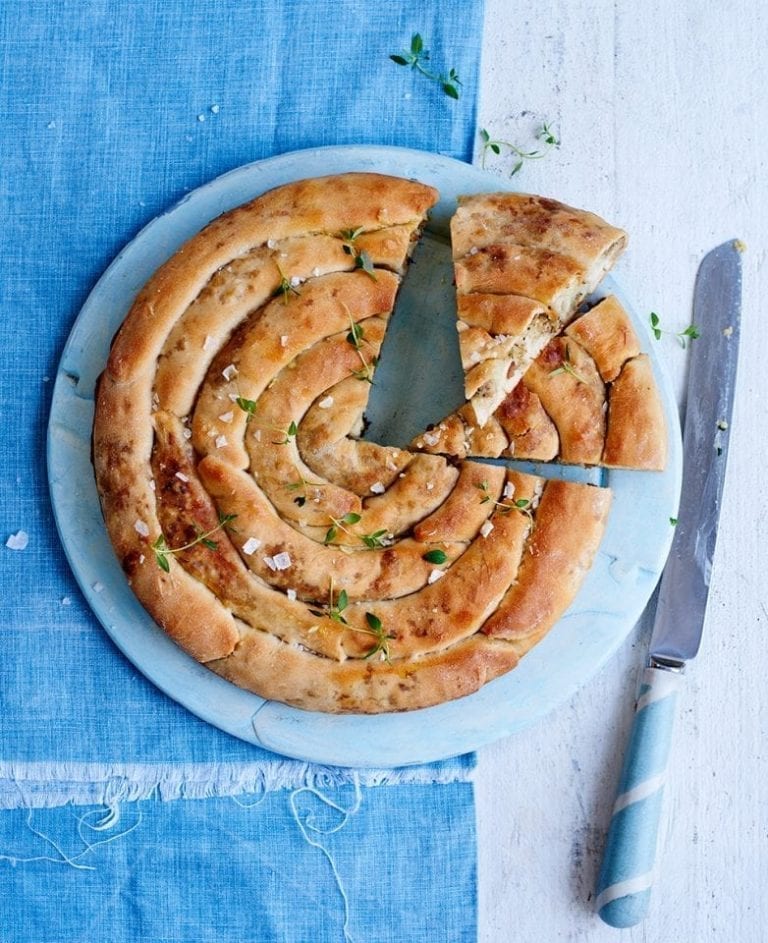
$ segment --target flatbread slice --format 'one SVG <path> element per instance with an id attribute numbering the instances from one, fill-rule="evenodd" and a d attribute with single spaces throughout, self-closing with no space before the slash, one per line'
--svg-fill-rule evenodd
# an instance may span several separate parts
<path id="1" fill-rule="evenodd" d="M 474 424 L 482 428 L 550 339 L 572 318 L 583 299 L 592 292 L 626 246 L 626 234 L 593 214 L 540 196 L 516 193 L 494 193 L 461 197 L 450 227 L 457 292 L 458 327 L 467 401 L 474 411 Z"/>

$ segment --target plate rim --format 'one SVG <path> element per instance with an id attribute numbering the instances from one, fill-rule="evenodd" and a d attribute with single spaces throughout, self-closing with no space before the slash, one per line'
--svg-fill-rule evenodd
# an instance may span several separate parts
<path id="1" fill-rule="evenodd" d="M 105 296 L 115 293 L 124 300 L 123 310 L 111 316 L 109 341 L 147 277 L 130 277 L 135 258 L 159 240 L 168 255 L 154 255 L 152 271 L 175 252 L 179 245 L 211 219 L 274 186 L 296 178 L 295 167 L 307 165 L 305 177 L 360 170 L 415 177 L 438 187 L 442 196 L 436 208 L 437 225 L 451 194 L 468 191 L 459 183 L 469 182 L 474 192 L 515 191 L 506 181 L 482 169 L 445 155 L 388 145 L 334 145 L 288 152 L 236 167 L 204 183 L 144 225 L 113 259 L 89 293 L 71 327 L 56 370 L 46 440 L 47 475 L 55 523 L 68 563 L 95 617 L 126 659 L 161 691 L 201 719 L 238 738 L 281 755 L 315 763 L 366 768 L 405 766 L 441 760 L 471 751 L 530 726 L 561 705 L 594 676 L 628 636 L 651 597 L 671 545 L 673 528 L 661 536 L 651 565 L 639 568 L 643 584 L 622 617 L 620 632 L 603 625 L 600 617 L 619 618 L 616 614 L 577 608 L 594 568 L 566 614 L 516 669 L 464 698 L 416 711 L 380 715 L 319 714 L 267 701 L 220 678 L 181 650 L 154 622 L 132 593 L 107 538 L 90 463 L 90 422 L 87 426 L 89 384 L 96 379 L 85 338 Z M 589 617 L 607 637 L 598 654 L 590 651 L 587 670 L 559 677 L 560 690 L 531 697 L 516 679 L 529 674 L 537 681 L 536 669 L 565 619 Z M 679 501 L 682 471 L 682 444 L 679 418 L 671 381 L 650 343 L 646 346 L 663 399 L 669 442 L 668 465 L 664 472 L 618 472 L 663 484 L 663 496 L 673 516 Z M 600 286 L 618 294 L 646 341 L 650 336 L 612 275 Z M 87 452 L 88 474 L 73 494 L 71 481 L 61 472 L 73 463 L 83 473 L 83 451 Z M 91 555 L 77 546 L 76 538 L 83 535 L 83 511 L 89 524 Z M 397 164 L 419 169 L 419 174 L 403 174 Z M 93 345 L 104 348 L 104 325 Z M 605 564 L 612 579 L 628 579 L 610 572 L 616 560 Z M 75 405 L 74 429 L 65 418 Z M 103 558 L 105 540 L 111 559 Z M 194 222 L 211 211 L 204 223 Z"/>

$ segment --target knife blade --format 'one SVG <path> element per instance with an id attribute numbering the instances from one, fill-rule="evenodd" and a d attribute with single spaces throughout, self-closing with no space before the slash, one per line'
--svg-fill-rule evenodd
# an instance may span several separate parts
<path id="1" fill-rule="evenodd" d="M 675 535 L 662 577 L 648 659 L 637 700 L 633 724 L 608 833 L 596 891 L 596 908 L 602 920 L 614 927 L 629 927 L 641 922 L 647 911 L 654 877 L 658 833 L 676 703 L 686 663 L 696 656 L 705 624 L 708 596 L 721 507 L 737 369 L 740 328 L 742 243 L 732 239 L 709 252 L 699 266 L 694 290 L 693 322 L 701 335 L 690 345 L 690 363 L 683 442 L 683 483 Z"/>

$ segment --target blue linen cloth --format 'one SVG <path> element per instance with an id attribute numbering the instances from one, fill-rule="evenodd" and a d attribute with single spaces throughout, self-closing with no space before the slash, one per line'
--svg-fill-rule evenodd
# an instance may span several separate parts
<path id="1" fill-rule="evenodd" d="M 115 941 L 471 940 L 475 935 L 475 835 L 470 756 L 428 766 L 366 774 L 286 760 L 228 736 L 194 717 L 154 688 L 119 653 L 91 614 L 68 568 L 54 529 L 45 470 L 45 437 L 53 375 L 74 317 L 104 268 L 144 224 L 200 184 L 246 162 L 299 148 L 346 143 L 399 144 L 468 159 L 472 152 L 482 25 L 482 0 L 362 3 L 345 0 L 148 0 L 142 4 L 115 0 L 11 0 L 0 8 L 2 125 L 0 352 L 2 588 L 0 718 L 0 929 L 1 943 Z M 463 84 L 458 102 L 444 95 L 438 84 L 389 60 L 421 32 L 436 73 L 454 67 Z"/>

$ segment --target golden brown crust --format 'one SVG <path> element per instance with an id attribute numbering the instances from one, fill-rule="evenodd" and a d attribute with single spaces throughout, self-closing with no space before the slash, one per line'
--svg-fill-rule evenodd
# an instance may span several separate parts
<path id="1" fill-rule="evenodd" d="M 579 344 L 567 337 L 559 337 L 551 341 L 525 374 L 524 383 L 538 398 L 557 429 L 560 445 L 559 458 L 568 463 L 598 464 L 601 458 L 605 436 L 605 418 L 606 398 L 605 387 L 594 363 Z"/>
<path id="2" fill-rule="evenodd" d="M 627 313 L 622 307 L 615 296 L 608 296 L 586 313 L 570 323 L 564 332 L 576 341 L 594 360 L 602 378 L 606 383 L 614 381 L 619 374 L 624 363 L 641 352 L 640 343 Z"/>
<path id="3" fill-rule="evenodd" d="M 342 712 L 375 713 L 421 709 L 473 693 L 489 681 L 514 668 L 519 659 L 510 643 L 476 635 L 452 647 L 406 662 L 355 659 L 342 662 L 315 658 L 302 650 L 281 645 L 269 634 L 261 632 L 246 632 L 234 655 L 224 661 L 211 663 L 209 667 L 228 680 L 263 697 L 284 702 L 302 709 L 334 713 Z"/>
<path id="4" fill-rule="evenodd" d="M 518 384 L 497 409 L 494 415 L 507 435 L 509 443 L 503 455 L 537 461 L 550 461 L 556 458 L 559 450 L 559 438 L 557 429 L 545 410 L 538 396 L 532 392 L 523 380 Z"/>
<path id="5" fill-rule="evenodd" d="M 530 194 L 501 192 L 460 197 L 458 209 L 451 222 L 452 243 L 454 258 L 461 258 L 475 248 L 481 249 L 491 244 L 503 242 L 521 246 L 542 247 L 574 259 L 586 266 L 591 266 L 597 258 L 610 257 L 611 261 L 623 249 L 626 242 L 626 233 L 609 225 L 595 214 L 568 206 L 548 198 Z"/>
<path id="6" fill-rule="evenodd" d="M 546 634 L 569 606 L 591 566 L 605 528 L 611 497 L 610 491 L 592 486 L 550 480 L 545 487 L 536 514 L 534 531 L 522 562 L 518 579 L 505 595 L 496 611 L 483 625 L 483 631 L 490 636 L 507 639 L 521 655 Z"/>
<path id="7" fill-rule="evenodd" d="M 625 363 L 619 375 L 610 387 L 608 411 L 608 426 L 602 462 L 609 467 L 655 470 L 661 470 L 666 466 L 667 448 L 667 435 L 663 407 L 648 355 L 641 354 Z"/>

